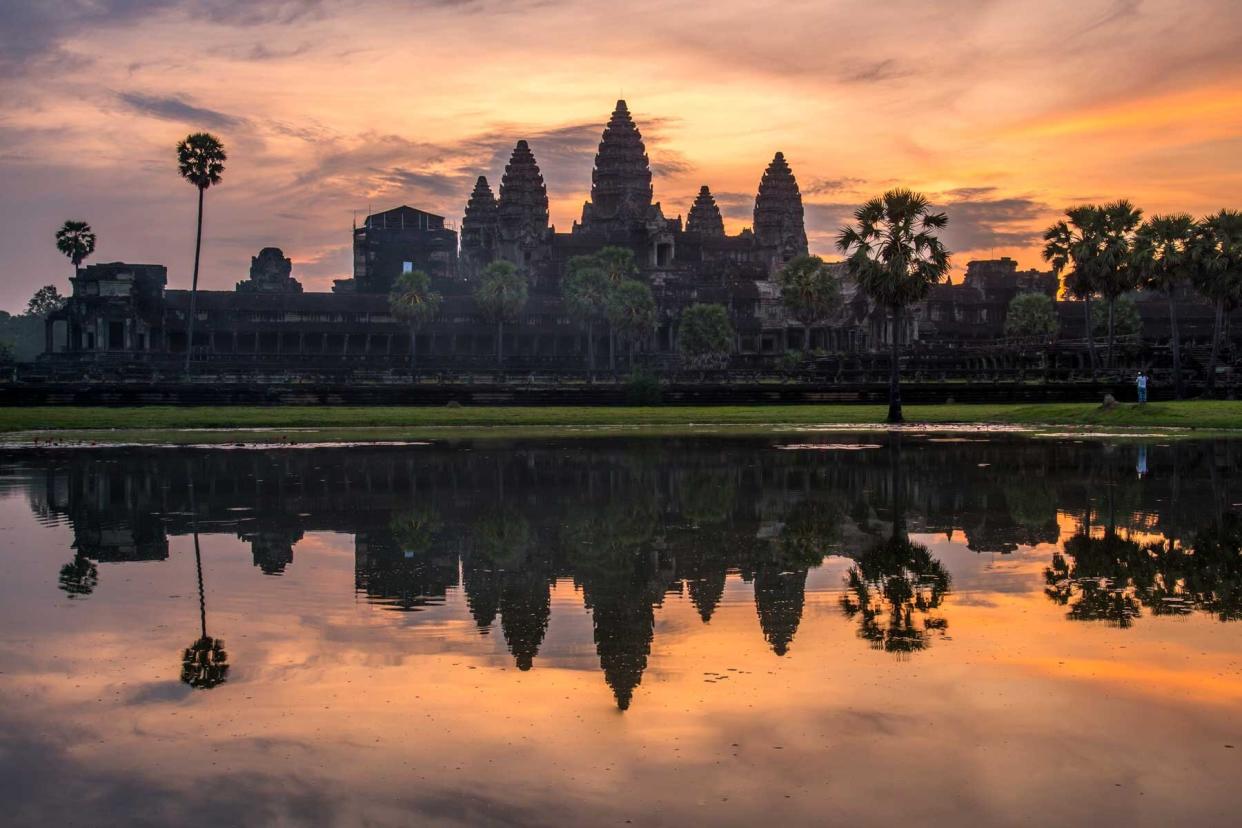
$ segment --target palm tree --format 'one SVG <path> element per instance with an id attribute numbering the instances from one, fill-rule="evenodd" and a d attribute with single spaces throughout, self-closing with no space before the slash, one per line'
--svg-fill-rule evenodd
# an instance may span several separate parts
<path id="1" fill-rule="evenodd" d="M 1179 289 L 1189 281 L 1193 271 L 1192 244 L 1196 228 L 1195 220 L 1188 213 L 1163 216 L 1154 216 L 1140 227 L 1136 236 L 1134 253 L 1136 266 L 1141 273 L 1145 287 L 1165 294 L 1168 303 L 1175 393 L 1177 399 L 1184 398 L 1181 368 L 1180 338 L 1175 297 Z"/>
<path id="2" fill-rule="evenodd" d="M 1107 303 L 1108 315 L 1107 342 L 1107 361 L 1110 371 L 1114 366 L 1114 312 L 1117 299 L 1138 287 L 1139 274 L 1134 265 L 1133 251 L 1135 231 L 1139 227 L 1142 217 L 1142 210 L 1135 207 L 1127 200 L 1120 200 L 1100 207 L 1101 233 L 1099 257 L 1098 286 Z"/>
<path id="3" fill-rule="evenodd" d="M 418 328 L 438 316 L 442 300 L 442 295 L 431 290 L 429 275 L 420 269 L 401 273 L 389 297 L 390 309 L 394 316 L 407 322 L 410 330 L 410 364 L 412 371 L 416 365 L 416 336 Z"/>
<path id="4" fill-rule="evenodd" d="M 91 595 L 98 583 L 98 571 L 95 563 L 77 550 L 72 561 L 62 566 L 59 576 L 59 586 L 70 598 L 85 597 Z"/>
<path id="5" fill-rule="evenodd" d="M 949 268 L 949 253 L 935 234 L 949 223 L 945 213 L 932 213 L 927 197 L 906 189 L 895 189 L 862 205 L 853 213 L 857 225 L 843 228 L 838 235 L 837 247 L 848 256 L 847 267 L 861 289 L 878 305 L 889 310 L 893 315 L 888 423 L 903 422 L 900 392 L 899 350 L 905 308 L 924 299 L 932 286 L 946 279 Z"/>
<path id="6" fill-rule="evenodd" d="M 639 272 L 632 249 L 620 246 L 610 245 L 599 249 L 592 257 L 605 275 L 609 286 L 615 290 L 623 281 L 635 278 Z M 609 370 L 615 370 L 615 345 L 616 333 L 610 324 L 609 335 Z"/>
<path id="7" fill-rule="evenodd" d="M 1083 303 L 1086 334 L 1091 372 L 1094 377 L 1098 367 L 1091 308 L 1091 301 L 1098 290 L 1094 273 L 1095 232 L 1098 225 L 1097 207 L 1087 205 L 1067 209 L 1066 214 L 1067 220 L 1061 220 L 1047 229 L 1043 236 L 1045 243 L 1043 258 L 1051 264 L 1054 273 L 1060 277 L 1071 263 L 1074 267 L 1065 277 L 1066 291 Z"/>
<path id="8" fill-rule="evenodd" d="M 497 368 L 503 368 L 503 330 L 505 322 L 515 320 L 528 300 L 528 288 L 526 279 L 516 266 L 506 261 L 497 261 L 488 265 L 483 271 L 481 283 L 474 293 L 475 300 L 485 318 L 497 324 Z"/>
<path id="9" fill-rule="evenodd" d="M 1207 392 L 1210 397 L 1215 391 L 1216 370 L 1226 309 L 1231 308 L 1242 298 L 1242 212 L 1224 210 L 1201 221 L 1195 235 L 1192 254 L 1196 264 L 1195 275 L 1197 289 L 1215 304 L 1215 319 L 1207 382 Z"/>
<path id="10" fill-rule="evenodd" d="M 204 193 L 207 188 L 220 182 L 227 156 L 221 141 L 209 133 L 202 132 L 190 134 L 176 146 L 180 176 L 198 188 L 198 204 L 195 253 L 187 333 L 185 371 L 189 371 L 193 345 L 193 338 L 196 315 L 196 296 L 200 262 Z"/>
<path id="11" fill-rule="evenodd" d="M 656 321 L 656 305 L 650 288 L 644 283 L 631 279 L 626 279 L 617 284 L 610 292 L 608 300 L 608 317 L 611 329 L 627 344 L 630 369 L 634 367 L 634 346 L 654 330 Z"/>
<path id="12" fill-rule="evenodd" d="M 803 350 L 809 352 L 811 348 L 811 326 L 826 318 L 840 307 L 842 301 L 840 284 L 832 271 L 819 256 L 806 255 L 794 258 L 777 273 L 776 280 L 780 287 L 782 300 L 787 310 L 803 327 Z"/>
<path id="13" fill-rule="evenodd" d="M 592 257 L 578 256 L 570 260 L 567 274 L 562 283 L 562 294 L 566 308 L 570 315 L 586 325 L 589 370 L 594 373 L 596 366 L 595 353 L 594 324 L 597 319 L 604 317 L 607 311 L 610 286 L 605 272 Z"/>
<path id="14" fill-rule="evenodd" d="M 96 236 L 89 224 L 84 221 L 66 220 L 55 235 L 57 249 L 71 260 L 74 266 L 76 276 L 82 261 L 94 253 L 96 244 Z"/>

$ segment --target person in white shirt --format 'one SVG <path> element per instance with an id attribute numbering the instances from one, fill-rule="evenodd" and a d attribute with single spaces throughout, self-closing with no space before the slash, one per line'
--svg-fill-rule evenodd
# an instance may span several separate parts
<path id="1" fill-rule="evenodd" d="M 1145 404 L 1147 400 L 1148 378 L 1144 372 L 1140 371 L 1137 376 L 1136 381 L 1138 403 Z"/>

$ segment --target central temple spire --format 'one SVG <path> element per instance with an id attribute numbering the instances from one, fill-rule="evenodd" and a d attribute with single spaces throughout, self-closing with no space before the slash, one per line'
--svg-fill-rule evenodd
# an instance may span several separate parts
<path id="1" fill-rule="evenodd" d="M 627 229 L 645 220 L 653 199 L 652 176 L 649 161 L 641 135 L 631 116 L 624 100 L 618 100 L 610 119 L 604 130 L 593 169 L 590 202 L 584 206 L 582 225 L 586 228 L 608 232 Z"/>
<path id="2" fill-rule="evenodd" d="M 549 201 L 544 180 L 534 156 L 525 140 L 518 140 L 502 176 L 497 211 L 498 228 L 501 245 L 500 255 L 521 266 L 529 264 L 534 250 L 544 241 L 549 225 Z"/>
<path id="3" fill-rule="evenodd" d="M 782 152 L 777 152 L 762 176 L 754 206 L 754 232 L 757 243 L 771 269 L 778 268 L 795 257 L 809 252 L 804 220 L 804 208 L 796 179 Z"/>

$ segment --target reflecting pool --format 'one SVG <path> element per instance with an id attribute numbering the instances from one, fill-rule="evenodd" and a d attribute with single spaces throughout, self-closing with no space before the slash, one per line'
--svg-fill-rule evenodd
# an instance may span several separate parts
<path id="1" fill-rule="evenodd" d="M 1115 825 L 1236 825 L 1242 784 L 1242 442 L 1107 441 L 907 432 L 769 439 L 583 440 L 300 449 L 60 449 L 0 453 L 0 787 L 6 824 L 229 825 L 748 825 L 752 824 Z"/>

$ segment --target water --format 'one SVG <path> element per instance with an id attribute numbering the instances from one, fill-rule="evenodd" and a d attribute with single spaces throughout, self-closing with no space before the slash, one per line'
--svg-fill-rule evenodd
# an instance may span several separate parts
<path id="1" fill-rule="evenodd" d="M 1099 825 L 1234 824 L 1242 792 L 1242 443 L 1042 441 L 1013 435 L 872 434 L 789 440 L 578 441 L 270 451 L 142 449 L 10 453 L 0 457 L 0 793 L 9 824 L 28 825 L 788 824 Z"/>

